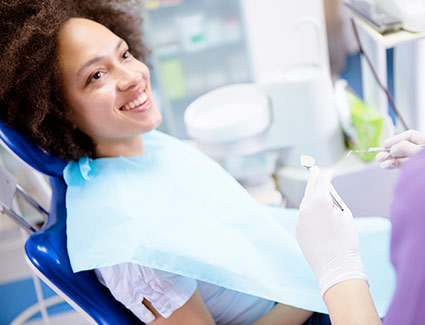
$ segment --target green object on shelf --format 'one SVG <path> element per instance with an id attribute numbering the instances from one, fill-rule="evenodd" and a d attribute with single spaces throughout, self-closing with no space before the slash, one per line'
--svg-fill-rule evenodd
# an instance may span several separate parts
<path id="1" fill-rule="evenodd" d="M 168 60 L 160 62 L 160 69 L 164 87 L 167 97 L 172 100 L 183 98 L 186 96 L 186 91 L 184 83 L 184 77 L 183 70 L 181 62 L 177 59 L 171 59 L 173 60 Z"/>
<path id="2" fill-rule="evenodd" d="M 365 150 L 371 147 L 379 147 L 380 145 L 384 129 L 384 118 L 373 109 L 368 106 L 352 93 L 346 90 L 346 93 L 350 109 L 352 121 L 354 127 L 356 131 L 357 139 L 348 142 L 348 147 L 353 150 Z M 373 160 L 377 153 L 356 153 L 362 160 L 367 162 Z"/>

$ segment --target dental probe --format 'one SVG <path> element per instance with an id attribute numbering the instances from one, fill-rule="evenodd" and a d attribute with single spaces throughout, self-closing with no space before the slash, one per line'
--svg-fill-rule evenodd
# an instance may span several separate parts
<path id="1" fill-rule="evenodd" d="M 373 147 L 363 150 L 352 150 L 352 152 L 367 153 L 373 153 L 386 152 L 390 152 L 391 148 L 381 147 Z M 425 147 L 425 145 L 419 145 L 417 146 L 424 147 Z"/>
<path id="2" fill-rule="evenodd" d="M 315 165 L 315 161 L 313 157 L 308 155 L 301 155 L 300 157 L 300 161 L 301 165 L 308 169 L 308 170 Z M 345 211 L 344 210 L 341 204 L 340 204 L 332 193 L 332 190 L 329 191 L 333 202 L 341 211 Z"/>

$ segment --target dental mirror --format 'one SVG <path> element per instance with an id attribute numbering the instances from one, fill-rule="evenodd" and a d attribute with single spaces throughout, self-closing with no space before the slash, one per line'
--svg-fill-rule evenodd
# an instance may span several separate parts
<path id="1" fill-rule="evenodd" d="M 312 156 L 306 155 L 301 155 L 300 157 L 300 161 L 301 165 L 308 169 L 309 169 L 315 165 L 315 160 Z"/>
<path id="2" fill-rule="evenodd" d="M 312 156 L 308 155 L 301 155 L 300 157 L 300 161 L 301 165 L 308 169 L 308 170 L 315 165 L 315 160 Z M 330 194 L 333 202 L 341 211 L 345 211 L 344 210 L 341 204 L 340 204 L 332 193 L 332 191 L 330 191 Z"/>

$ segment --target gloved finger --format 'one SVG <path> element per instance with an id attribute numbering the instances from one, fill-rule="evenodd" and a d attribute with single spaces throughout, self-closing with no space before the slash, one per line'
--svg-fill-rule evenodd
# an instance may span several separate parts
<path id="1" fill-rule="evenodd" d="M 305 195 L 306 194 L 312 191 L 315 186 L 315 185 L 320 174 L 320 170 L 319 167 L 315 166 L 314 166 L 309 169 L 309 173 L 306 187 L 305 191 Z"/>
<path id="2" fill-rule="evenodd" d="M 328 195 L 330 200 L 329 188 L 330 180 L 329 182 L 330 176 L 328 171 L 322 173 L 317 166 L 313 166 L 310 170 L 309 176 L 304 196 L 299 206 L 300 210 L 309 209 L 309 207 L 315 206 L 316 207 L 326 201 L 327 199 L 326 195 Z M 322 197 L 322 200 L 317 200 Z"/>
<path id="3" fill-rule="evenodd" d="M 331 186 L 331 180 L 333 176 L 334 172 L 334 171 L 330 169 L 328 170 L 322 171 L 317 177 L 316 181 L 315 179 L 315 184 L 309 188 L 309 194 L 314 192 L 314 193 L 317 197 L 321 197 L 327 200 L 331 200 L 330 193 L 329 193 Z"/>
<path id="4" fill-rule="evenodd" d="M 333 169 L 328 169 L 326 172 L 330 175 L 328 175 L 330 183 L 333 179 L 335 174 L 335 170 Z"/>
<path id="5" fill-rule="evenodd" d="M 385 161 L 380 164 L 380 167 L 386 169 L 392 169 L 400 167 L 402 165 L 410 159 L 408 157 L 404 157 L 402 158 L 398 158 L 390 159 Z"/>
<path id="6" fill-rule="evenodd" d="M 421 148 L 421 147 L 408 141 L 404 140 L 392 146 L 390 151 L 389 154 L 395 158 L 404 157 L 409 157 L 415 154 L 422 149 Z"/>
<path id="7" fill-rule="evenodd" d="M 425 134 L 419 132 L 415 130 L 408 130 L 406 131 L 391 137 L 387 139 L 383 142 L 384 147 L 389 148 L 398 143 L 404 140 L 411 142 L 415 144 L 424 144 L 425 142 Z"/>
<path id="8" fill-rule="evenodd" d="M 381 152 L 376 155 L 375 160 L 379 162 L 380 163 L 381 163 L 386 160 L 388 159 L 392 159 L 393 158 L 390 154 L 389 152 Z"/>

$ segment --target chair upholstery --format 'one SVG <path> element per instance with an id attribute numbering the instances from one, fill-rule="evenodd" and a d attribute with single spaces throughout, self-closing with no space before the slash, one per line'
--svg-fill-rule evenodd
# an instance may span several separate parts
<path id="1" fill-rule="evenodd" d="M 38 271 L 53 284 L 53 290 L 58 290 L 82 309 L 98 324 L 143 324 L 134 314 L 113 298 L 109 291 L 99 283 L 93 271 L 88 271 L 73 273 L 70 266 L 66 246 L 66 216 L 65 199 L 66 185 L 61 174 L 67 162 L 48 154 L 33 144 L 15 130 L 6 126 L 0 122 L 0 137 L 11 150 L 23 160 L 38 171 L 49 176 L 52 189 L 52 198 L 48 218 L 41 230 L 31 235 L 25 245 L 26 254 L 29 260 Z"/>

